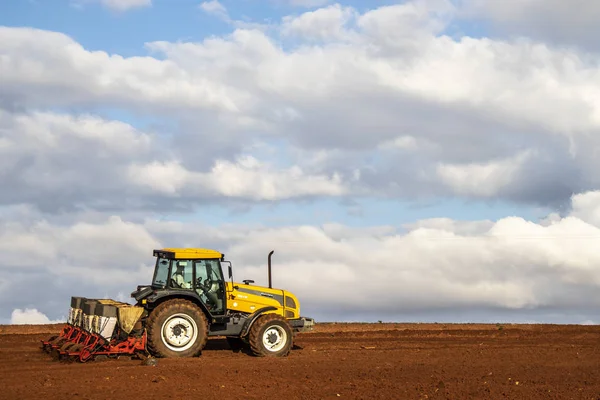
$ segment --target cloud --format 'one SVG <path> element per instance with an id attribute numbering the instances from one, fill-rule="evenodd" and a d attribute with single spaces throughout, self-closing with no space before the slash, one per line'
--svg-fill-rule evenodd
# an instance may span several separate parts
<path id="1" fill-rule="evenodd" d="M 111 121 L 90 115 L 75 116 L 48 112 L 38 112 L 14 114 L 0 111 L 0 129 L 3 139 L 0 146 L 0 176 L 5 185 L 9 185 L 11 190 L 0 193 L 0 204 L 33 204 L 44 210 L 62 211 L 80 207 L 95 208 L 118 203 L 117 199 L 122 197 L 129 184 L 123 177 L 122 170 L 132 162 L 152 157 L 153 138 L 148 134 L 141 132 L 130 125 L 119 121 Z"/>
<path id="2" fill-rule="evenodd" d="M 432 24 L 428 8 L 410 3 L 365 13 L 357 18 L 357 29 L 343 39 L 351 42 L 340 46 L 340 37 L 300 23 L 339 9 L 332 7 L 286 19 L 283 32 L 303 33 L 310 38 L 327 38 L 331 41 L 322 46 L 303 46 L 294 51 L 282 52 L 261 34 L 237 31 L 228 39 L 197 45 L 160 43 L 160 50 L 169 58 L 202 64 L 210 60 L 232 58 L 223 54 L 235 54 L 249 61 L 235 63 L 230 72 L 220 71 L 217 79 L 227 79 L 244 69 L 251 78 L 245 80 L 249 92 L 264 94 L 258 99 L 254 121 L 268 121 L 264 132 L 270 131 L 271 125 L 279 127 L 305 150 L 337 149 L 327 153 L 362 148 L 364 154 L 399 137 L 410 136 L 422 144 L 416 165 L 409 164 L 410 156 L 389 161 L 389 168 L 398 171 L 414 168 L 424 173 L 423 179 L 416 182 L 399 182 L 399 186 L 410 187 L 412 194 L 431 186 L 437 171 L 433 163 L 486 165 L 501 159 L 512 159 L 527 151 L 537 155 L 528 160 L 529 171 L 549 171 L 547 176 L 535 180 L 529 173 L 529 184 L 551 181 L 553 175 L 573 173 L 553 180 L 557 189 L 563 183 L 571 186 L 553 193 L 546 188 L 538 187 L 538 193 L 549 194 L 541 202 L 565 200 L 571 193 L 593 187 L 591 170 L 579 162 L 592 156 L 586 154 L 593 136 L 587 134 L 598 129 L 596 103 L 589 83 L 593 79 L 579 80 L 596 69 L 576 52 L 553 49 L 539 43 L 525 42 L 506 42 L 467 38 L 456 41 L 444 36 L 434 36 L 443 26 L 452 9 L 435 8 L 432 13 L 439 16 Z M 399 33 L 397 27 L 402 19 L 421 21 Z M 519 190 L 514 188 L 499 195 L 518 200 Z M 266 114 L 266 106 L 282 109 L 276 117 Z M 389 179 L 380 168 L 372 182 Z M 356 164 L 352 152 L 340 164 Z M 571 95 L 584 87 L 587 94 Z M 529 64 L 538 66 L 535 74 L 528 68 Z"/>
<path id="3" fill-rule="evenodd" d="M 297 165 L 286 170 L 272 169 L 252 157 L 247 157 L 233 163 L 219 159 L 209 173 L 198 173 L 190 172 L 177 163 L 168 163 L 164 164 L 154 163 L 147 165 L 133 165 L 129 170 L 131 181 L 171 195 L 187 192 L 193 195 L 211 194 L 234 198 L 239 197 L 257 200 L 278 200 L 296 197 L 311 196 L 340 196 L 347 191 L 339 176 L 333 175 L 332 177 L 307 175 Z"/>
<path id="4" fill-rule="evenodd" d="M 0 41 L 3 45 L 2 53 L 5 57 L 0 65 L 2 76 L 0 83 L 3 89 L 3 98 L 10 99 L 16 104 L 26 104 L 32 106 L 50 106 L 55 107 L 76 105 L 80 107 L 101 104 L 111 104 L 115 107 L 133 105 L 142 109 L 161 107 L 168 109 L 180 108 L 235 111 L 237 108 L 235 94 L 225 87 L 198 76 L 193 83 L 186 78 L 187 73 L 171 62 L 148 57 L 138 57 L 124 58 L 118 55 L 110 55 L 102 51 L 89 52 L 69 37 L 60 33 L 42 31 L 30 28 L 14 28 L 0 27 Z M 58 98 L 54 95 L 57 89 L 63 94 Z"/>
<path id="5" fill-rule="evenodd" d="M 223 4 L 216 0 L 209 1 L 205 1 L 198 6 L 202 11 L 209 15 L 212 15 L 218 18 L 224 22 L 238 29 L 247 29 L 264 31 L 270 28 L 270 24 L 267 22 L 256 22 L 248 21 L 247 19 L 241 20 L 232 19 L 227 9 Z"/>
<path id="6" fill-rule="evenodd" d="M 217 0 L 212 0 L 210 1 L 205 1 L 199 5 L 200 9 L 201 9 L 208 14 L 214 15 L 222 19 L 227 21 L 231 19 L 230 18 L 226 8 Z"/>
<path id="7" fill-rule="evenodd" d="M 297 17 L 288 16 L 283 19 L 281 30 L 282 34 L 288 36 L 297 36 L 304 39 L 327 40 L 331 40 L 342 39 L 351 35 L 351 32 L 344 27 L 356 13 L 352 7 L 343 7 L 337 4 L 325 8 L 321 8 L 311 12 L 307 12 Z"/>
<path id="8" fill-rule="evenodd" d="M 577 194 L 572 197 L 572 204 L 571 215 L 589 222 L 595 226 L 600 228 L 600 191 L 589 192 Z"/>
<path id="9" fill-rule="evenodd" d="M 220 198 L 234 198 L 255 201 L 288 199 L 298 197 L 341 196 L 349 190 L 341 177 L 336 174 L 314 174 L 296 165 L 283 168 L 263 162 L 250 155 L 238 157 L 234 162 L 224 159 L 210 160 L 206 170 L 199 170 L 183 162 L 171 152 L 164 152 L 164 140 L 157 135 L 141 131 L 123 122 L 103 119 L 93 115 L 76 116 L 47 112 L 39 112 L 11 114 L 0 110 L 0 130 L 3 134 L 0 143 L 0 178 L 13 189 L 0 194 L 0 204 L 32 204 L 47 212 L 60 212 L 86 209 L 90 210 L 169 209 L 174 196 L 189 204 L 198 204 Z M 195 150 L 195 156 L 201 156 L 203 152 Z M 127 193 L 127 200 L 123 199 L 123 193 Z"/>
<path id="10" fill-rule="evenodd" d="M 461 6 L 461 17 L 478 22 L 482 20 L 491 23 L 494 30 L 513 36 L 524 36 L 565 45 L 576 46 L 598 50 L 597 44 L 593 39 L 599 32 L 596 22 L 600 16 L 600 5 L 595 0 L 578 0 L 574 2 L 567 2 L 560 0 L 507 0 L 503 1 L 471 0 L 463 0 L 458 2 Z"/>
<path id="11" fill-rule="evenodd" d="M 453 188 L 455 193 L 469 195 L 485 197 L 494 197 L 498 195 L 503 187 L 515 181 L 523 166 L 529 156 L 526 152 L 510 158 L 503 160 L 481 164 L 472 163 L 467 165 L 439 165 L 437 171 L 439 176 L 443 182 Z"/>
<path id="12" fill-rule="evenodd" d="M 279 168 L 286 171 L 296 167 L 313 176 L 339 176 L 346 182 L 360 176 L 344 194 L 415 198 L 449 195 L 499 198 L 545 205 L 565 203 L 571 194 L 593 188 L 598 184 L 596 148 L 600 126 L 596 57 L 530 40 L 505 41 L 464 37 L 455 39 L 443 34 L 457 10 L 447 1 L 416 1 L 359 12 L 352 8 L 335 5 L 284 18 L 280 30 L 288 46 L 282 47 L 275 38 L 257 29 L 235 29 L 231 34 L 195 42 L 153 42 L 146 45 L 152 56 L 128 57 L 87 50 L 65 34 L 22 28 L 0 28 L 3 57 L 0 66 L 0 104 L 7 110 L 53 107 L 99 110 L 108 105 L 136 115 L 151 116 L 169 128 L 171 157 L 151 157 L 133 161 L 139 166 L 181 164 L 186 171 L 205 173 L 219 163 L 233 163 L 246 155 L 261 159 L 246 148 L 275 142 L 289 156 Z M 525 153 L 530 154 L 519 173 L 503 174 L 504 168 Z M 484 180 L 488 172 L 497 177 L 471 189 L 465 187 L 472 176 Z M 220 10 L 217 3 L 204 3 L 210 10 Z M 314 162 L 314 154 L 322 155 L 319 162 Z M 197 148 L 206 149 L 199 158 Z"/>
<path id="13" fill-rule="evenodd" d="M 494 222 L 489 220 L 479 221 L 458 221 L 443 217 L 441 218 L 432 218 L 418 221 L 414 223 L 405 224 L 404 227 L 410 231 L 414 231 L 422 228 L 424 229 L 451 232 L 463 236 L 474 236 L 481 235 L 489 231 L 494 226 Z"/>
<path id="14" fill-rule="evenodd" d="M 447 27 L 455 13 L 455 8 L 449 0 L 417 0 L 393 5 L 380 7 L 367 11 L 358 18 L 357 24 L 366 37 L 387 49 L 387 51 L 393 50 L 406 49 L 414 46 L 418 40 L 426 42 L 432 39 L 432 34 L 438 35 Z"/>
<path id="15" fill-rule="evenodd" d="M 52 324 L 64 322 L 66 321 L 64 319 L 60 320 L 51 320 L 44 314 L 40 312 L 36 309 L 30 309 L 28 308 L 24 310 L 18 309 L 14 309 L 11 315 L 10 324 L 16 325 L 29 324 Z"/>

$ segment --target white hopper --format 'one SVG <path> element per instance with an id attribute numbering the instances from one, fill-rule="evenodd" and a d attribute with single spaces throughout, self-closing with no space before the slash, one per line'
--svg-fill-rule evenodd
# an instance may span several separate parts
<path id="1" fill-rule="evenodd" d="M 134 327 L 137 322 L 138 322 L 144 311 L 144 307 L 135 306 L 130 304 L 109 299 L 101 299 L 97 301 L 104 305 L 109 305 L 113 306 L 117 308 L 117 316 L 118 324 L 121 330 L 128 334 L 130 334 Z"/>
<path id="2" fill-rule="evenodd" d="M 87 299 L 80 297 L 72 297 L 71 303 L 71 307 L 69 311 L 68 323 L 74 326 L 81 327 L 83 318 L 83 310 L 82 312 L 83 302 Z"/>
<path id="3" fill-rule="evenodd" d="M 95 332 L 107 340 L 111 339 L 114 332 L 115 327 L 117 323 L 117 309 L 114 305 L 106 304 L 102 304 L 101 302 L 96 304 L 95 313 L 97 318 L 95 321 Z"/>
<path id="4" fill-rule="evenodd" d="M 83 324 L 82 328 L 87 332 L 96 333 L 94 330 L 95 308 L 98 301 L 94 299 L 85 299 L 83 302 L 83 309 L 82 307 L 83 315 Z"/>

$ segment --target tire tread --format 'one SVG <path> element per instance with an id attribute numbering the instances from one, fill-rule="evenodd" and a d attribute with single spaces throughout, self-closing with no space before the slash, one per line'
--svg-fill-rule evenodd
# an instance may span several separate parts
<path id="1" fill-rule="evenodd" d="M 285 357 L 289 354 L 293 345 L 293 336 L 292 331 L 286 319 L 280 315 L 271 313 L 269 314 L 265 314 L 259 317 L 257 321 L 255 321 L 251 328 L 248 336 L 250 348 L 255 355 L 260 357 L 269 356 Z M 281 352 L 274 354 L 265 353 L 262 343 L 262 337 L 261 332 L 264 326 L 273 321 L 282 321 L 287 327 L 288 344 Z"/>
<path id="2" fill-rule="evenodd" d="M 162 350 L 161 327 L 158 321 L 164 314 L 174 314 L 179 312 L 190 311 L 190 309 L 197 310 L 201 320 L 197 322 L 199 332 L 197 342 L 191 349 L 196 349 L 189 355 L 185 357 L 195 357 L 199 355 L 206 344 L 208 339 L 208 323 L 203 311 L 197 307 L 194 303 L 188 300 L 180 299 L 173 299 L 165 302 L 156 307 L 149 315 L 146 323 L 147 329 L 147 338 L 148 336 L 147 347 L 151 354 L 164 358 L 170 357 L 171 355 Z"/>

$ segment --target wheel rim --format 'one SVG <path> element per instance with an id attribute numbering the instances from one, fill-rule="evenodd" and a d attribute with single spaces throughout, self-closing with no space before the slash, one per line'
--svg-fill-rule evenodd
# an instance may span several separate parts
<path id="1" fill-rule="evenodd" d="M 170 316 L 163 324 L 161 331 L 161 338 L 166 347 L 173 351 L 181 352 L 186 350 L 193 346 L 196 341 L 198 335 L 198 331 L 196 323 L 189 315 L 180 313 Z"/>
<path id="2" fill-rule="evenodd" d="M 277 326 L 272 326 L 267 328 L 263 334 L 263 338 L 262 342 L 265 349 L 272 352 L 276 352 L 284 348 L 287 342 L 287 334 L 285 330 L 281 327 Z"/>

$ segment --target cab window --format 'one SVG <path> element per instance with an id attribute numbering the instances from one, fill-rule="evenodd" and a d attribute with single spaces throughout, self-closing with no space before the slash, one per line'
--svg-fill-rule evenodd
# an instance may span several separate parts
<path id="1" fill-rule="evenodd" d="M 173 263 L 171 273 L 171 286 L 175 288 L 188 289 L 193 289 L 193 265 L 191 260 L 174 260 Z"/>
<path id="2" fill-rule="evenodd" d="M 158 258 L 156 264 L 154 278 L 152 284 L 153 286 L 164 287 L 166 286 L 169 280 L 169 274 L 170 260 L 163 258 Z"/>

